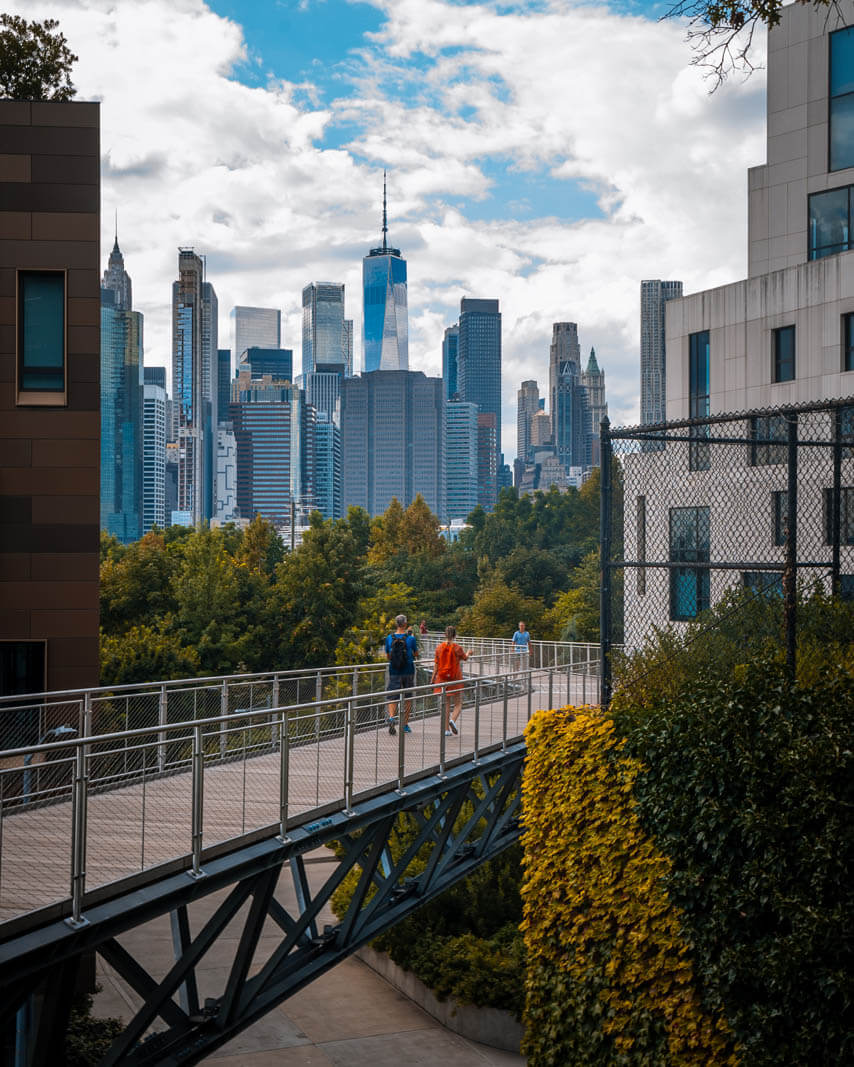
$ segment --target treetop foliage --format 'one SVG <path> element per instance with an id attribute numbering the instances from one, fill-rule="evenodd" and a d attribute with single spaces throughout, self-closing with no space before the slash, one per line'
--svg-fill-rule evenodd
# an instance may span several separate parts
<path id="1" fill-rule="evenodd" d="M 581 600 L 592 603 L 596 568 L 578 568 L 595 543 L 598 529 L 598 479 L 593 478 L 580 492 L 539 494 L 519 499 L 514 490 L 503 490 L 495 514 L 474 511 L 471 528 L 452 546 L 441 537 L 439 521 L 419 495 L 405 510 L 395 498 L 383 515 L 371 519 L 363 509 L 350 507 L 346 520 L 326 521 L 314 512 L 301 545 L 291 554 L 270 524 L 257 516 L 244 530 L 233 525 L 197 530 L 177 526 L 151 532 L 127 547 L 104 533 L 101 539 L 102 684 L 145 681 L 161 677 L 221 674 L 383 660 L 382 641 L 398 612 L 439 631 L 451 622 L 464 634 L 509 637 L 523 618 L 535 637 L 558 637 L 570 624 L 580 636 L 594 628 L 572 604 L 563 612 L 560 597 L 578 582 L 590 585 Z"/>
<path id="2" fill-rule="evenodd" d="M 70 77 L 71 66 L 79 58 L 68 49 L 65 36 L 57 29 L 59 23 L 53 19 L 29 22 L 22 17 L 3 13 L 0 17 L 0 97 L 28 101 L 69 101 L 77 94 Z"/>

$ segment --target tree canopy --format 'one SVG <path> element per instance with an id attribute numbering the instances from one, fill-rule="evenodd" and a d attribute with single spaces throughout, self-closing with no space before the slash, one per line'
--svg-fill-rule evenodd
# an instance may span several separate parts
<path id="1" fill-rule="evenodd" d="M 0 97 L 28 101 L 69 101 L 77 94 L 70 77 L 71 66 L 79 58 L 69 50 L 65 36 L 58 29 L 59 23 L 53 19 L 29 22 L 22 17 L 3 13 L 0 17 Z"/>

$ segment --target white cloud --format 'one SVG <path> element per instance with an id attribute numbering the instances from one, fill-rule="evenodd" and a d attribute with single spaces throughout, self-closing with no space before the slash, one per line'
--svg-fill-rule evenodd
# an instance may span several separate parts
<path id="1" fill-rule="evenodd" d="M 595 344 L 616 422 L 637 417 L 639 284 L 643 277 L 681 277 L 690 291 L 743 275 L 746 244 L 746 167 L 763 161 L 764 74 L 711 94 L 690 60 L 682 28 L 559 0 L 537 13 L 436 0 L 375 0 L 387 19 L 382 30 L 347 61 L 352 90 L 322 107 L 314 87 L 278 80 L 254 89 L 233 80 L 234 67 L 248 58 L 240 26 L 211 12 L 200 0 L 87 0 L 39 5 L 18 0 L 6 7 L 33 19 L 56 15 L 80 61 L 74 73 L 80 99 L 102 99 L 104 258 L 112 242 L 113 208 L 119 210 L 119 235 L 139 309 L 145 312 L 147 361 L 170 365 L 170 300 L 178 245 L 192 245 L 208 255 L 208 275 L 219 293 L 221 345 L 228 345 L 227 315 L 234 303 L 282 307 L 284 338 L 299 363 L 300 290 L 308 280 L 345 280 L 350 314 L 360 326 L 360 259 L 379 235 L 379 169 L 390 165 L 391 237 L 409 261 L 411 367 L 438 373 L 443 326 L 455 319 L 462 294 L 500 298 L 504 324 L 504 447 L 509 456 L 515 451 L 515 393 L 522 378 L 536 377 L 545 389 L 551 322 L 577 320 L 584 349 Z M 587 220 L 472 221 L 460 204 L 489 194 L 488 158 L 594 188 L 603 216 Z M 343 150 L 317 147 L 332 122 L 352 122 L 363 131 Z"/>

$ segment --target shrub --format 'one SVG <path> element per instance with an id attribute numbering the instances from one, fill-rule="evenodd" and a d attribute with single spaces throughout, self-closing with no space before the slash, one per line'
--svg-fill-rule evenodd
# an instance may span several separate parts
<path id="1" fill-rule="evenodd" d="M 854 801 L 854 682 L 847 670 L 825 668 L 810 685 L 787 690 L 775 661 L 740 669 L 737 679 L 708 681 L 678 702 L 661 705 L 639 717 L 622 713 L 617 722 L 632 754 L 645 764 L 633 787 L 638 817 L 672 862 L 663 879 L 670 898 L 679 909 L 708 1002 L 725 1013 L 751 1065 L 854 1063 L 854 947 L 847 933 L 854 910 L 854 835 L 851 830 Z"/>
<path id="2" fill-rule="evenodd" d="M 613 722 L 594 713 L 569 714 L 539 711 L 526 730 L 529 754 L 523 785 L 524 832 L 523 928 L 529 961 L 525 1018 L 527 1029 L 524 1047 L 532 1067 L 550 1067 L 678 1064 L 717 1065 L 737 1063 L 734 1043 L 721 1014 L 704 1008 L 679 913 L 662 887 L 671 863 L 641 827 L 634 809 L 632 790 L 641 768 L 637 760 L 624 757 Z"/>

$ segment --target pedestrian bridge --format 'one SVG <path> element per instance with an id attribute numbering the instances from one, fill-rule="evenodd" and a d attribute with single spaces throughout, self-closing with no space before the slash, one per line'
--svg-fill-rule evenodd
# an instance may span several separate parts
<path id="1" fill-rule="evenodd" d="M 459 639 L 474 653 L 465 664 L 460 735 L 447 737 L 441 697 L 428 682 L 436 635 L 426 636 L 411 698 L 387 694 L 385 666 L 377 664 L 178 681 L 6 698 L 0 708 L 0 1019 L 17 1021 L 16 1063 L 62 1062 L 58 1054 L 81 961 L 97 952 L 133 989 L 141 1006 L 114 1044 L 104 1064 L 196 1063 L 317 975 L 503 850 L 518 837 L 517 810 L 525 724 L 536 709 L 598 701 L 598 646 L 533 641 L 529 654 L 516 654 L 509 641 Z M 175 958 L 165 973 L 122 948 L 121 934 L 165 913 L 171 917 Z M 194 968 L 225 929 L 237 926 L 235 959 L 215 996 L 201 996 Z M 319 929 L 318 915 L 350 872 L 357 882 L 347 914 L 336 926 Z M 322 888 L 310 889 L 305 854 L 334 842 L 339 859 Z M 390 710 L 400 723 L 409 711 L 411 732 L 388 729 Z M 289 910 L 277 899 L 283 878 L 292 881 Z M 404 840 L 396 835 L 402 812 L 416 831 Z M 204 921 L 196 922 L 193 905 L 205 898 Z"/>

